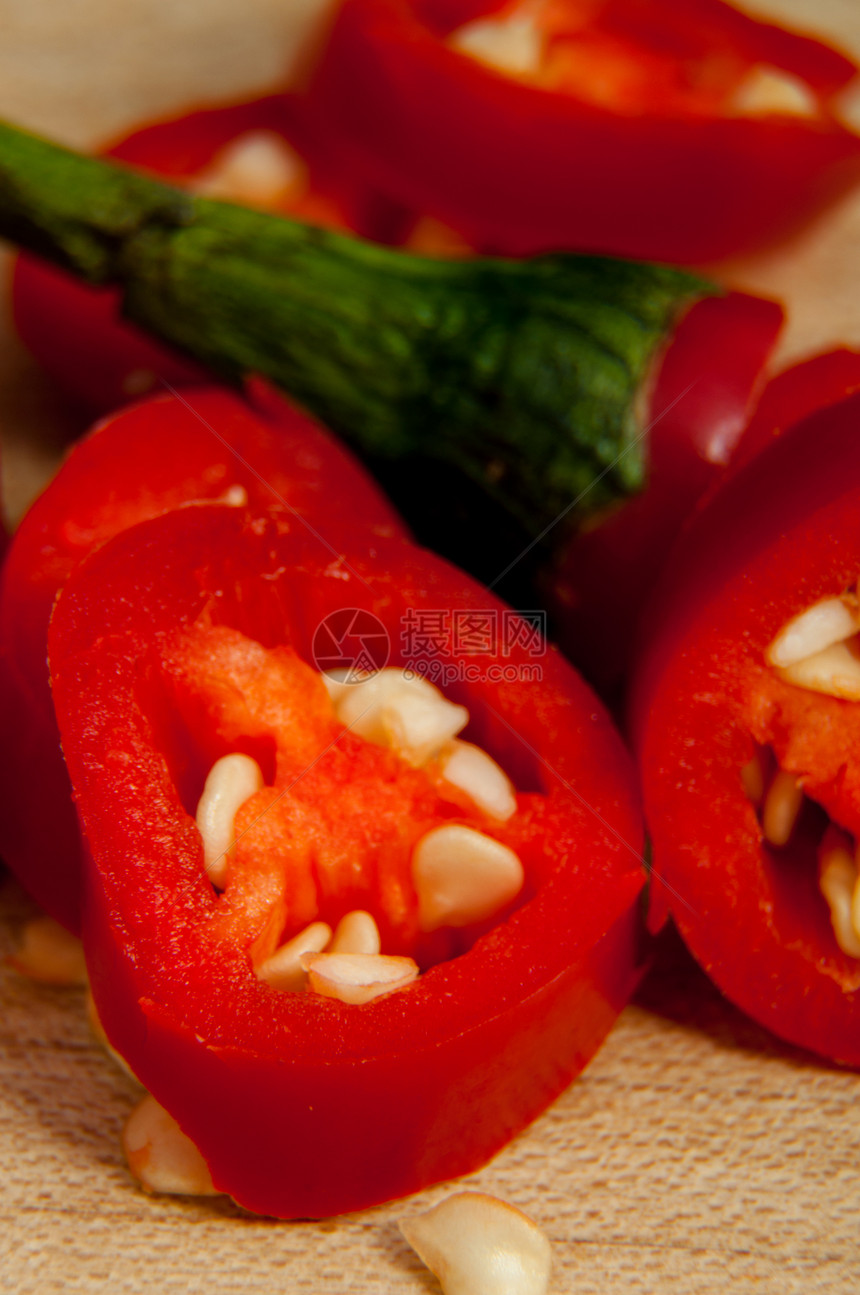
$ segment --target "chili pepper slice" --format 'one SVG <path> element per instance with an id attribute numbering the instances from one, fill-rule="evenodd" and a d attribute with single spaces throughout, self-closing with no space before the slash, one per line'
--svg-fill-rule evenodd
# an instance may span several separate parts
<path id="1" fill-rule="evenodd" d="M 704 492 L 718 481 L 734 457 L 765 379 L 766 365 L 784 319 L 779 305 L 738 293 L 697 302 L 681 320 L 652 379 L 647 398 L 647 484 L 642 493 L 561 539 L 544 583 L 561 645 L 605 696 L 619 693 L 633 658 L 636 627 L 681 526 Z M 814 386 L 824 401 L 822 383 Z"/>
<path id="2" fill-rule="evenodd" d="M 403 534 L 402 524 L 379 490 L 354 459 L 318 425 L 261 382 L 250 386 L 251 405 L 226 390 L 191 388 L 181 396 L 158 396 L 130 407 L 103 422 L 73 448 L 57 476 L 25 516 L 10 547 L 0 583 L 0 710 L 4 739 L 0 753 L 4 798 L 0 824 L 0 854 L 39 903 L 54 917 L 74 931 L 79 924 L 79 834 L 58 739 L 46 665 L 47 625 L 56 594 L 81 558 L 106 539 L 138 521 L 197 500 L 232 498 L 236 504 L 280 505 L 305 519 L 319 546 L 321 561 L 336 563 L 344 537 L 359 529 L 382 534 Z"/>
<path id="3" fill-rule="evenodd" d="M 649 259 L 699 263 L 769 240 L 805 218 L 857 176 L 860 142 L 833 115 L 829 98 L 855 74 L 850 60 L 814 41 L 757 21 L 716 0 L 696 0 L 680 10 L 677 4 L 622 0 L 583 4 L 570 0 L 527 6 L 429 0 L 344 0 L 305 101 L 308 125 L 354 161 L 382 193 L 415 212 L 428 212 L 446 222 L 482 251 L 519 255 L 573 247 Z M 511 25 L 520 20 L 530 52 L 515 46 L 512 61 L 487 52 L 485 57 L 509 64 L 505 70 L 465 53 L 464 26 L 478 17 Z M 802 110 L 744 107 L 744 97 L 755 94 L 755 81 L 774 73 L 780 87 L 787 73 Z"/>
<path id="4" fill-rule="evenodd" d="M 639 858 L 640 826 L 626 755 L 603 710 L 569 666 L 552 649 L 541 659 L 543 679 L 527 683 L 524 670 L 535 662 L 524 645 L 483 659 L 474 679 L 447 691 L 471 713 L 468 735 L 501 763 L 520 790 L 519 809 L 504 831 L 518 846 L 527 882 L 509 917 L 482 934 L 457 957 L 435 962 L 409 987 L 358 1007 L 308 994 L 277 992 L 254 976 L 250 951 L 260 927 L 208 882 L 186 788 L 199 789 L 238 706 L 235 671 L 179 669 L 182 644 L 209 634 L 252 642 L 270 663 L 289 648 L 310 664 L 317 626 L 346 606 L 379 618 L 389 638 L 392 664 L 407 665 L 400 640 L 404 618 L 417 612 L 505 612 L 486 591 L 430 553 L 393 541 L 355 544 L 336 573 L 284 517 L 249 517 L 222 506 L 175 511 L 126 531 L 94 553 L 72 573 L 52 617 L 49 648 L 55 704 L 88 850 L 83 931 L 94 996 L 110 1041 L 203 1152 L 216 1185 L 250 1209 L 283 1217 L 314 1217 L 362 1207 L 477 1167 L 548 1104 L 594 1051 L 635 979 L 635 909 L 644 878 Z M 384 787 L 371 778 L 366 806 L 355 782 L 333 817 L 353 824 L 357 841 L 373 836 Z M 283 804 L 335 756 L 355 771 L 344 730 L 325 754 L 304 753 Z M 372 856 L 358 848 L 351 857 L 354 876 L 372 871 Z M 263 767 L 272 725 L 261 722 L 255 734 Z M 309 843 L 301 831 L 283 848 L 289 861 Z M 246 689 L 243 736 L 259 716 Z M 427 660 L 464 668 L 463 652 Z"/>
<path id="5" fill-rule="evenodd" d="M 61 270 L 25 253 L 16 258 L 12 279 L 13 316 L 19 335 L 34 357 L 91 413 L 106 412 L 157 388 L 162 380 L 176 386 L 207 381 L 205 370 L 120 318 L 120 296 L 115 290 L 82 285 Z M 371 221 L 356 189 L 328 171 L 323 158 L 315 157 L 310 167 L 288 134 L 282 96 L 272 96 L 250 102 L 203 110 L 141 128 L 105 149 L 105 155 L 177 181 L 206 180 L 210 185 L 224 172 L 222 183 L 236 187 L 236 178 L 225 171 L 237 148 L 264 140 L 286 172 L 280 190 L 276 179 L 265 195 L 265 205 L 328 227 L 347 228 Z M 266 157 L 257 166 L 273 165 Z"/>
<path id="6" fill-rule="evenodd" d="M 855 588 L 860 557 L 857 420 L 860 400 L 855 396 L 807 417 L 728 479 L 686 527 L 652 611 L 651 632 L 637 672 L 633 713 L 646 813 L 654 850 L 654 923 L 669 909 L 691 951 L 730 999 L 783 1038 L 850 1065 L 860 1065 L 860 961 L 839 945 L 819 875 L 843 839 L 849 843 L 860 825 L 856 753 L 857 703 L 834 695 L 831 669 L 823 693 L 797 683 L 772 663 L 774 643 L 794 618 Z M 815 654 L 807 641 L 800 658 Z"/>

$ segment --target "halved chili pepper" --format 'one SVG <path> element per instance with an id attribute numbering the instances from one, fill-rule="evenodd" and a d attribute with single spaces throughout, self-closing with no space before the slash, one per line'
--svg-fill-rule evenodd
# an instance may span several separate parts
<path id="1" fill-rule="evenodd" d="M 856 433 L 860 399 L 855 396 L 807 417 L 728 479 L 685 529 L 653 609 L 651 630 L 638 672 L 633 715 L 655 872 L 655 922 L 669 909 L 692 952 L 728 997 L 780 1036 L 842 1062 L 860 1066 L 860 961 L 835 929 L 851 905 L 852 843 L 860 829 L 860 780 L 857 768 L 858 702 L 837 682 L 843 673 L 860 675 L 852 610 L 860 560 L 860 445 Z M 833 615 L 849 622 L 833 630 Z"/>
<path id="2" fill-rule="evenodd" d="M 71 571 L 92 548 L 137 521 L 198 500 L 225 498 L 237 504 L 279 505 L 303 518 L 317 539 L 321 563 L 337 563 L 340 548 L 353 531 L 403 535 L 403 526 L 381 492 L 350 455 L 309 418 L 259 382 L 251 386 L 251 405 L 226 390 L 190 388 L 181 396 L 162 395 L 133 406 L 103 422 L 73 448 L 59 473 L 23 519 L 5 560 L 0 587 L 0 711 L 4 736 L 0 756 L 4 792 L 0 826 L 0 854 L 43 908 L 71 929 L 77 929 L 80 892 L 79 835 L 50 698 L 46 659 L 47 626 L 54 599 Z"/>
<path id="3" fill-rule="evenodd" d="M 472 716 L 466 735 L 500 762 L 520 790 L 516 815 L 489 833 L 517 848 L 526 886 L 497 925 L 459 932 L 459 955 L 432 962 L 411 986 L 358 1007 L 318 996 L 277 991 L 254 975 L 255 951 L 270 912 L 288 884 L 317 881 L 319 912 L 337 915 L 339 898 L 325 898 L 325 878 L 344 876 L 382 921 L 393 905 L 408 917 L 417 903 L 406 857 L 417 801 L 391 817 L 402 787 L 425 775 L 380 749 L 372 759 L 355 735 L 320 716 L 325 693 L 309 669 L 320 622 L 348 607 L 380 619 L 390 642 L 392 665 L 409 663 L 400 637 L 410 614 L 505 612 L 486 591 L 433 555 L 396 541 L 355 543 L 336 572 L 284 516 L 250 517 L 221 506 L 180 510 L 125 531 L 92 555 L 72 573 L 52 617 L 49 650 L 55 703 L 87 848 L 83 932 L 94 997 L 110 1041 L 203 1152 L 217 1186 L 251 1209 L 284 1217 L 319 1216 L 365 1206 L 477 1167 L 548 1104 L 594 1052 L 635 979 L 635 912 L 644 877 L 638 854 L 642 838 L 626 755 L 603 710 L 568 665 L 552 650 L 542 658 L 542 680 L 526 679 L 534 657 L 523 644 L 482 659 L 473 680 L 449 688 Z M 193 806 L 213 760 L 239 738 L 259 759 L 268 788 L 237 822 L 236 860 L 273 799 L 290 830 L 278 841 L 219 895 L 205 874 Z M 302 675 L 304 694 L 256 687 L 280 669 Z M 350 851 L 341 864 L 330 862 L 329 822 Z M 456 649 L 446 664 L 464 666 L 470 658 Z M 462 821 L 463 809 L 449 806 L 450 821 Z M 297 910 L 286 904 L 286 933 Z"/>
<path id="4" fill-rule="evenodd" d="M 830 100 L 857 70 L 848 59 L 816 42 L 754 19 L 717 0 L 694 0 L 686 5 L 620 0 L 581 4 L 575 0 L 520 6 L 450 0 L 344 0 L 305 101 L 309 128 L 351 157 L 382 193 L 413 211 L 433 213 L 481 250 L 518 255 L 573 247 L 674 262 L 709 261 L 784 233 L 858 177 L 860 140 L 837 121 Z M 778 95 L 753 104 L 769 77 Z M 467 26 L 477 18 L 485 24 L 482 36 Z M 789 104 L 779 105 L 788 83 Z"/>

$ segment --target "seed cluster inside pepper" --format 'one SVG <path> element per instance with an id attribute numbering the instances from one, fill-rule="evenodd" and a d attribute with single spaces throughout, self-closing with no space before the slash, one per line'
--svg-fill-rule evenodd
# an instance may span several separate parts
<path id="1" fill-rule="evenodd" d="M 221 894 L 213 924 L 218 938 L 244 947 L 258 976 L 279 989 L 311 989 L 357 1003 L 408 984 L 424 968 L 464 951 L 482 931 L 508 913 L 527 888 L 525 869 L 515 849 L 517 798 L 505 774 L 487 753 L 456 737 L 469 721 L 468 710 L 449 701 L 426 679 L 394 669 L 351 680 L 319 674 L 288 647 L 267 648 L 233 629 L 200 624 L 171 642 L 161 665 L 167 692 L 166 714 L 180 714 L 182 738 L 172 737 L 170 759 L 179 788 L 202 833 L 204 867 Z"/>
<path id="2" fill-rule="evenodd" d="M 860 958 L 860 873 L 857 862 L 857 843 L 860 838 L 860 775 L 855 756 L 860 738 L 860 606 L 855 588 L 814 603 L 784 625 L 767 649 L 765 667 L 749 685 L 749 725 L 758 745 L 752 758 L 742 771 L 742 780 L 750 800 L 758 806 L 763 838 L 780 851 L 795 848 L 808 860 L 812 848 L 817 858 L 818 889 L 828 905 L 833 933 L 840 950 L 851 958 Z"/>

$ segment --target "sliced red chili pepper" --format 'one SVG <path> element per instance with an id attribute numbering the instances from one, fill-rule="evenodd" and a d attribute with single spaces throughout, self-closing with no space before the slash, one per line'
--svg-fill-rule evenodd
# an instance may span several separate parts
<path id="1" fill-rule="evenodd" d="M 782 1037 L 848 1064 L 860 1065 L 860 961 L 839 945 L 818 879 L 818 851 L 827 850 L 828 821 L 854 836 L 860 826 L 860 793 L 856 767 L 858 703 L 801 687 L 769 663 L 768 650 L 788 622 L 823 599 L 837 599 L 856 584 L 860 559 L 860 444 L 856 435 L 860 398 L 855 396 L 806 418 L 726 481 L 685 529 L 653 611 L 650 636 L 638 670 L 634 714 L 647 818 L 654 850 L 655 922 L 669 909 L 696 958 L 732 1000 Z M 792 832 L 797 786 L 809 796 Z M 773 812 L 784 818 L 787 834 L 768 821 Z M 777 769 L 784 775 L 768 808 Z"/>
<path id="2" fill-rule="evenodd" d="M 512 6 L 429 0 L 344 0 L 314 77 L 304 108 L 310 127 L 349 157 L 386 197 L 445 221 L 479 249 L 516 255 L 572 247 L 680 263 L 709 261 L 785 233 L 858 175 L 860 143 L 832 114 L 828 99 L 855 74 L 850 60 L 816 42 L 744 16 L 719 0 L 696 0 L 680 10 L 676 4 L 618 0 L 582 5 L 569 0 L 522 12 L 539 53 L 534 67 L 507 74 L 460 51 L 450 38 L 453 31 L 477 17 L 511 18 Z M 743 88 L 762 66 L 790 74 L 810 101 L 808 115 L 775 110 L 743 114 Z"/>
<path id="3" fill-rule="evenodd" d="M 501 763 L 521 790 L 518 812 L 499 833 L 518 845 L 527 885 L 510 914 L 454 958 L 432 964 L 410 987 L 359 1007 L 309 994 L 277 992 L 254 975 L 252 947 L 261 927 L 227 888 L 220 898 L 207 878 L 185 786 L 200 788 L 213 755 L 221 751 L 240 680 L 215 668 L 178 670 L 183 642 L 245 641 L 272 666 L 289 648 L 310 664 L 315 630 L 328 615 L 350 606 L 380 619 L 390 639 L 392 664 L 406 664 L 399 637 L 409 613 L 505 611 L 486 591 L 433 555 L 394 541 L 354 545 L 337 573 L 320 561 L 318 550 L 282 518 L 249 518 L 222 506 L 178 510 L 122 533 L 73 572 L 55 610 L 49 635 L 52 680 L 63 741 L 90 856 L 85 872 L 84 937 L 94 996 L 110 1041 L 203 1152 L 217 1186 L 251 1209 L 283 1217 L 314 1217 L 362 1207 L 475 1168 L 547 1105 L 595 1050 L 634 981 L 635 900 L 641 889 L 640 828 L 625 754 L 603 710 L 568 665 L 552 650 L 542 660 L 542 680 L 528 682 L 524 671 L 535 662 L 524 646 L 485 657 L 475 679 L 448 690 L 471 711 L 468 735 Z M 350 869 L 384 915 L 386 891 L 368 882 L 390 836 L 377 820 L 407 792 L 384 787 L 399 775 L 362 765 L 351 737 L 342 729 L 317 753 L 327 723 L 310 718 L 311 735 L 281 804 L 303 795 L 323 813 L 327 804 L 343 840 L 355 841 Z M 247 692 L 242 732 L 288 765 L 284 741 Z M 281 846 L 288 868 L 310 847 L 306 824 Z M 351 774 L 333 805 L 330 780 L 337 765 Z M 389 877 L 405 876 L 402 840 Z M 417 900 L 403 885 L 407 913 Z"/>
<path id="4" fill-rule="evenodd" d="M 8 553 L 0 588 L 0 709 L 5 737 L 0 753 L 5 805 L 0 820 L 0 854 L 49 914 L 76 930 L 79 898 L 79 834 L 59 745 L 46 668 L 46 628 L 56 594 L 81 558 L 104 540 L 140 520 L 200 499 L 232 498 L 236 504 L 280 505 L 300 516 L 317 539 L 321 561 L 336 563 L 345 536 L 362 529 L 383 534 L 403 534 L 402 525 L 387 501 L 351 455 L 326 434 L 322 428 L 260 382 L 250 390 L 256 408 L 223 390 L 191 388 L 182 396 L 163 395 L 130 407 L 99 425 L 72 449 L 59 473 L 23 519 Z"/>
<path id="5" fill-rule="evenodd" d="M 40 259 L 22 253 L 15 262 L 12 284 L 14 321 L 22 340 L 49 372 L 91 412 L 104 412 L 157 388 L 161 380 L 176 386 L 208 380 L 205 370 L 120 318 L 120 296 L 115 290 L 89 288 Z M 281 140 L 289 155 L 297 155 L 287 135 L 283 96 L 274 96 L 253 102 L 200 111 L 143 128 L 106 149 L 106 155 L 175 180 L 189 180 L 207 173 L 237 140 L 263 135 Z M 312 172 L 298 175 L 293 185 L 271 198 L 276 208 L 322 225 L 345 228 L 359 221 L 360 197 L 344 178 L 333 178 L 323 156 L 314 160 Z"/>
<path id="6" fill-rule="evenodd" d="M 558 640 L 587 675 L 606 694 L 617 690 L 631 663 L 636 625 L 680 528 L 702 494 L 722 476 L 743 433 L 782 322 L 782 311 L 776 304 L 733 292 L 725 297 L 699 301 L 683 318 L 662 360 L 650 393 L 647 418 L 648 475 L 646 491 L 574 534 L 559 547 L 546 589 L 556 616 Z"/>

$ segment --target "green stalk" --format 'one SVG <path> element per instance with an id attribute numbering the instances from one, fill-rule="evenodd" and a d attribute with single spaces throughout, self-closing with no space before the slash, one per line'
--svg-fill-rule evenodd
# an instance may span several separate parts
<path id="1" fill-rule="evenodd" d="M 263 373 L 366 455 L 389 458 L 413 455 L 440 459 L 468 475 L 535 536 L 582 495 L 581 513 L 595 510 L 643 485 L 642 393 L 653 361 L 682 310 L 700 296 L 720 290 L 703 280 L 672 268 L 593 257 L 558 255 L 519 261 L 480 259 L 449 262 L 413 256 L 283 218 L 192 196 L 115 164 L 78 155 L 0 122 L 0 234 L 44 256 L 93 284 L 119 284 L 127 317 L 235 381 L 250 372 Z"/>

